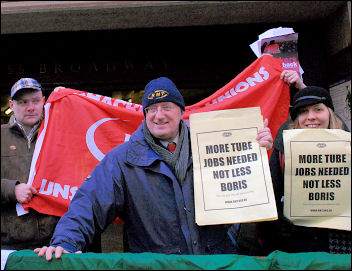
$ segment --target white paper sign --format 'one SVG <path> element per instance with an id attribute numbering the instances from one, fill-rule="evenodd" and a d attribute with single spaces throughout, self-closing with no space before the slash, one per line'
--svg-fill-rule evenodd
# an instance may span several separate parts
<path id="1" fill-rule="evenodd" d="M 277 214 L 275 201 L 268 162 L 267 151 L 257 143 L 256 138 L 259 129 L 263 127 L 263 119 L 260 113 L 260 107 L 254 108 L 234 109 L 200 113 L 190 115 L 190 125 L 194 170 L 194 185 L 196 216 L 196 224 L 201 225 L 239 223 L 277 219 Z"/>
<path id="2" fill-rule="evenodd" d="M 293 130 L 284 130 L 283 134 L 285 151 L 285 164 L 284 215 L 296 225 L 314 227 L 320 227 L 347 230 L 351 230 L 351 133 L 338 129 L 295 129 Z"/>

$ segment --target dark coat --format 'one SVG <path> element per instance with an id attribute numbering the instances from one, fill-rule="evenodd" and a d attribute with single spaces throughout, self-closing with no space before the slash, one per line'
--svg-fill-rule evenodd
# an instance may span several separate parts
<path id="1" fill-rule="evenodd" d="M 186 179 L 181 187 L 170 168 L 150 147 L 144 138 L 143 125 L 131 136 L 129 141 L 116 147 L 107 154 L 82 184 L 76 193 L 69 207 L 68 211 L 59 222 L 50 244 L 54 246 L 59 245 L 72 252 L 79 250 L 83 250 L 86 245 L 90 243 L 94 234 L 101 232 L 118 216 L 125 221 L 124 229 L 128 243 L 129 251 L 134 253 L 147 252 L 170 254 L 220 254 L 237 252 L 227 233 L 228 226 L 224 225 L 214 226 L 198 226 L 195 222 L 192 157 L 189 158 Z"/>
<path id="2" fill-rule="evenodd" d="M 58 220 L 58 217 L 41 214 L 32 209 L 28 214 L 21 216 L 17 216 L 16 209 L 15 185 L 19 183 L 27 183 L 29 175 L 30 167 L 39 127 L 36 131 L 30 143 L 24 133 L 14 122 L 14 116 L 12 116 L 8 124 L 1 125 L 1 249 L 32 249 L 43 246 L 48 244 Z"/>

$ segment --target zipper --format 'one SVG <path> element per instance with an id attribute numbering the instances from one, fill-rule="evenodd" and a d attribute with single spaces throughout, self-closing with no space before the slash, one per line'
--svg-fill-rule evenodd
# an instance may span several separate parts
<path id="1" fill-rule="evenodd" d="M 27 142 L 28 150 L 30 150 L 31 146 L 31 138 L 28 138 L 26 132 L 22 126 L 18 124 L 17 123 L 17 127 L 19 127 L 24 137 L 26 138 Z"/>
<path id="2" fill-rule="evenodd" d="M 31 140 L 26 137 L 27 138 L 28 150 L 30 150 L 31 146 Z"/>

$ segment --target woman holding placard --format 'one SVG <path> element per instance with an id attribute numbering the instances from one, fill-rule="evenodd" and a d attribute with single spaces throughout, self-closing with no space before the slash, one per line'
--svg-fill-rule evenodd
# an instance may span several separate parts
<path id="1" fill-rule="evenodd" d="M 304 252 L 312 252 L 323 251 L 338 254 L 351 254 L 351 240 L 350 231 L 323 228 L 299 226 L 295 225 L 283 215 L 284 203 L 284 165 L 285 161 L 284 152 L 284 146 L 282 131 L 279 131 L 274 144 L 274 150 L 270 158 L 270 165 L 272 180 L 274 188 L 279 220 L 269 222 L 263 222 L 258 224 L 260 232 L 260 241 L 263 246 L 264 254 L 268 254 L 275 250 L 278 250 L 291 253 Z M 290 113 L 292 121 L 289 125 L 289 129 L 340 129 L 348 131 L 346 126 L 334 112 L 334 106 L 330 95 L 328 91 L 320 87 L 312 86 L 308 86 L 297 92 L 293 99 L 293 106 Z"/>

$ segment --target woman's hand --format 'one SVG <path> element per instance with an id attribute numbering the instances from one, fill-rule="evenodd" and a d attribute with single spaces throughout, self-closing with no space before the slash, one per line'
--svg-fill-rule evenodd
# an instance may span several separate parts
<path id="1" fill-rule="evenodd" d="M 290 85 L 295 85 L 293 86 L 300 90 L 301 89 L 305 88 L 306 86 L 301 79 L 299 75 L 296 71 L 292 70 L 285 70 L 281 73 L 280 78 L 280 79 L 284 80 L 284 82 Z"/>
<path id="2" fill-rule="evenodd" d="M 257 141 L 261 147 L 266 147 L 267 150 L 269 150 L 272 148 L 273 144 L 273 140 L 271 132 L 269 127 L 268 126 L 268 120 L 267 117 L 264 121 L 264 128 L 260 129 L 256 138 Z"/>

